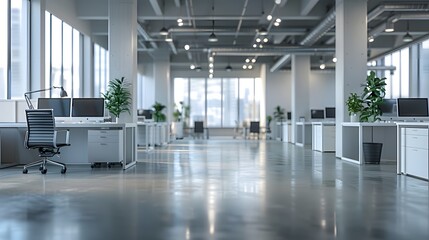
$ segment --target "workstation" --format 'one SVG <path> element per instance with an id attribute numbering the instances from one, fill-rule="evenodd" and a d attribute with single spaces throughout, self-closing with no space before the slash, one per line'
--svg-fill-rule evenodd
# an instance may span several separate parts
<path id="1" fill-rule="evenodd" d="M 380 120 L 352 122 L 346 101 L 351 92 L 364 99 L 363 85 L 371 71 L 381 78 L 385 77 L 385 101 L 397 105 L 398 99 L 427 99 L 429 95 L 429 34 L 426 1 L 270 0 L 205 1 L 183 0 L 0 0 L 0 78 L 0 194 L 1 218 L 0 239 L 31 239 L 35 228 L 40 239 L 58 238 L 149 239 L 248 239 L 250 235 L 263 239 L 407 238 L 428 239 L 428 209 L 428 120 L 423 116 L 401 116 L 398 111 L 391 115 L 384 109 Z M 58 140 L 64 131 L 68 140 L 61 143 L 61 152 L 51 158 L 68 167 L 32 168 L 28 164 L 45 157 L 27 139 L 29 128 L 25 110 L 52 110 Z M 104 107 L 96 116 L 83 112 L 95 101 L 100 107 L 111 81 L 123 78 L 130 93 L 129 109 L 115 116 Z M 381 161 L 367 164 L 363 146 L 369 143 L 382 144 Z M 164 120 L 154 120 L 149 114 L 157 103 L 164 104 Z M 53 86 L 66 89 L 70 97 L 63 97 Z M 284 116 L 275 119 L 274 113 L 278 106 L 283 110 Z M 56 111 L 58 105 L 70 106 L 70 110 Z M 235 217 L 240 216 L 251 224 L 240 224 Z M 28 91 L 34 109 L 25 100 Z M 273 219 L 287 219 L 273 224 Z"/>

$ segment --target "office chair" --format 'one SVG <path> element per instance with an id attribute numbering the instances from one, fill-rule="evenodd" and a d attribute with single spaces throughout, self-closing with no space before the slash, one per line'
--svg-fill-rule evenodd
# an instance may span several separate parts
<path id="1" fill-rule="evenodd" d="M 198 136 L 202 135 L 204 139 L 204 125 L 203 121 L 194 121 L 194 139 L 196 135 L 197 136 Z"/>
<path id="2" fill-rule="evenodd" d="M 57 131 L 55 129 L 55 121 L 52 109 L 27 109 L 26 112 L 27 126 L 27 130 L 24 144 L 27 149 L 38 149 L 39 155 L 42 159 L 42 160 L 28 164 L 23 167 L 23 173 L 27 175 L 29 167 L 38 166 L 41 173 L 46 175 L 47 171 L 46 164 L 49 163 L 62 167 L 61 172 L 63 175 L 67 169 L 65 164 L 48 159 L 49 158 L 61 153 L 59 151 L 62 146 L 69 146 L 69 131 L 65 129 L 65 143 L 57 142 Z"/>
<path id="3" fill-rule="evenodd" d="M 249 138 L 251 133 L 256 134 L 257 134 L 257 139 L 259 139 L 260 127 L 259 121 L 251 121 L 250 124 L 249 133 Z"/>

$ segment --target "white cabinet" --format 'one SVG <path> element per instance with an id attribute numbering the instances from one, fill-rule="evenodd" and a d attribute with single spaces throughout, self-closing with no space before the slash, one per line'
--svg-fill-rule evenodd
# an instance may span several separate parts
<path id="1" fill-rule="evenodd" d="M 113 163 L 123 162 L 123 130 L 88 130 L 88 161 L 91 163 L 96 163 L 100 162 Z"/>
<path id="2" fill-rule="evenodd" d="M 428 179 L 429 172 L 428 159 L 428 129 L 420 128 L 405 127 L 401 129 L 401 172 L 414 176 L 426 179 Z"/>
<path id="3" fill-rule="evenodd" d="M 282 141 L 285 142 L 291 142 L 291 123 L 289 122 L 284 122 L 282 125 Z"/>
<path id="4" fill-rule="evenodd" d="M 312 149 L 316 151 L 325 152 L 331 152 L 335 151 L 335 123 L 331 123 L 315 122 L 314 124 L 313 122 L 312 137 Z"/>

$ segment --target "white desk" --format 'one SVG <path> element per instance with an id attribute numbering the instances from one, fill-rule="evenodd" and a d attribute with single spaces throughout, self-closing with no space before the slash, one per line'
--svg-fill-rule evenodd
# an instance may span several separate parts
<path id="1" fill-rule="evenodd" d="M 135 123 L 79 123 L 59 122 L 55 124 L 57 129 L 70 129 L 70 146 L 62 148 L 59 160 L 60 161 L 67 164 L 76 164 L 89 163 L 91 162 L 88 156 L 88 130 L 121 130 L 121 139 L 124 139 L 118 144 L 121 144 L 120 149 L 122 149 L 122 158 L 117 162 L 121 162 L 124 170 L 136 164 L 137 156 L 136 129 L 137 127 Z M 0 123 L 1 149 L 2 155 L 1 159 L 3 164 L 24 164 L 35 161 L 39 158 L 36 150 L 29 150 L 25 148 L 24 143 L 25 133 L 27 129 L 26 123 Z"/>
<path id="2" fill-rule="evenodd" d="M 325 152 L 335 152 L 335 122 L 312 122 L 312 149 L 316 151 Z"/>
<path id="3" fill-rule="evenodd" d="M 140 148 L 140 146 L 144 146 L 146 151 L 148 151 L 154 149 L 155 141 L 155 122 L 138 122 L 137 125 L 137 144 Z"/>
<path id="4" fill-rule="evenodd" d="M 363 142 L 376 142 L 383 143 L 383 147 L 382 151 L 381 160 L 392 160 L 396 161 L 397 143 L 396 123 L 379 123 L 377 122 L 373 123 L 351 122 L 344 122 L 342 126 L 343 135 L 342 140 L 342 154 L 341 159 L 358 164 L 364 164 L 363 149 Z"/>
<path id="5" fill-rule="evenodd" d="M 297 122 L 296 125 L 296 145 L 299 146 L 311 145 L 312 137 L 312 123 L 310 122 Z"/>
<path id="6" fill-rule="evenodd" d="M 428 152 L 429 146 L 429 122 L 402 122 L 397 124 L 397 174 L 405 174 L 414 176 L 428 180 L 429 176 L 429 156 Z"/>

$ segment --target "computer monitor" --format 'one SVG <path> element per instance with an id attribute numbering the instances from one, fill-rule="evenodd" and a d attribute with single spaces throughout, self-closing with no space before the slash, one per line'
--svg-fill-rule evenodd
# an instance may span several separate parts
<path id="1" fill-rule="evenodd" d="M 332 119 L 335 119 L 335 111 L 336 111 L 335 107 L 326 107 L 325 110 L 325 118 L 330 119 L 328 118 Z"/>
<path id="2" fill-rule="evenodd" d="M 71 99 L 69 98 L 38 98 L 38 109 L 53 109 L 53 113 L 55 118 L 57 119 L 62 118 L 66 118 L 70 117 L 70 113 Z"/>
<path id="3" fill-rule="evenodd" d="M 291 120 L 292 118 L 291 112 L 287 112 L 287 120 Z"/>
<path id="4" fill-rule="evenodd" d="M 104 119 L 104 99 L 102 98 L 73 98 L 72 101 L 72 116 L 75 120 L 86 121 L 84 120 L 93 121 L 103 121 Z"/>
<path id="5" fill-rule="evenodd" d="M 428 105 L 428 99 L 426 98 L 398 98 L 397 101 L 398 117 L 410 117 L 412 118 L 427 117 L 429 116 Z"/>
<path id="6" fill-rule="evenodd" d="M 398 115 L 398 113 L 396 107 L 396 99 L 383 99 L 383 101 L 380 106 L 381 114 L 382 117 L 388 117 L 386 118 L 393 117 L 397 117 Z"/>
<path id="7" fill-rule="evenodd" d="M 311 119 L 324 119 L 324 110 L 322 109 L 311 109 Z"/>

